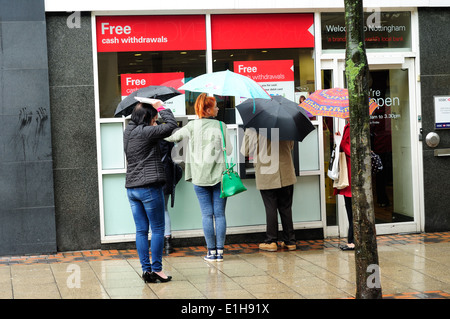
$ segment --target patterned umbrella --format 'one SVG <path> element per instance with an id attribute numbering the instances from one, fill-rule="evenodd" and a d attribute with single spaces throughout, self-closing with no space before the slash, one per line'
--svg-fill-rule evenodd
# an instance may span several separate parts
<path id="1" fill-rule="evenodd" d="M 344 119 L 349 117 L 349 107 L 348 90 L 341 88 L 334 88 L 330 89 L 319 90 L 313 93 L 304 101 L 299 105 L 304 109 L 314 115 L 318 116 L 335 117 Z M 369 99 L 369 114 L 372 114 L 378 106 L 374 99 Z"/>

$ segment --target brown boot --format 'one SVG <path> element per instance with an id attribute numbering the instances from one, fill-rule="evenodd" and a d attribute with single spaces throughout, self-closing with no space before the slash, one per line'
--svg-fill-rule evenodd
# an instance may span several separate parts
<path id="1" fill-rule="evenodd" d="M 287 250 L 291 251 L 296 250 L 296 244 L 287 244 L 284 242 L 281 243 L 281 248 L 287 249 Z"/>
<path id="2" fill-rule="evenodd" d="M 273 252 L 276 252 L 278 248 L 276 242 L 271 242 L 273 243 L 262 243 L 259 245 L 259 249 L 261 250 Z"/>

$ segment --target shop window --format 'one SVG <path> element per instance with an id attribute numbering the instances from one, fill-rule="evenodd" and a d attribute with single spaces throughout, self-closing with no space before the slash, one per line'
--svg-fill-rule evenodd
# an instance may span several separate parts
<path id="1" fill-rule="evenodd" d="M 115 110 L 121 99 L 130 94 L 134 90 L 151 85 L 164 85 L 173 87 L 177 90 L 185 81 L 206 72 L 206 32 L 205 17 L 201 15 L 185 15 L 181 16 L 105 16 L 96 18 L 97 52 L 100 114 L 100 118 L 113 118 Z M 168 106 L 174 111 L 175 115 L 193 114 L 193 96 L 187 96 L 185 104 L 184 95 L 171 100 Z"/>
<path id="2" fill-rule="evenodd" d="M 101 175 L 99 179 L 101 203 L 102 231 L 102 240 L 122 240 L 134 233 L 134 224 L 124 186 L 126 173 L 126 160 L 123 150 L 123 131 L 129 120 L 113 116 L 120 101 L 134 91 L 150 85 L 165 85 L 177 89 L 190 79 L 206 72 L 206 28 L 204 15 L 184 15 L 182 16 L 96 16 L 96 39 L 97 51 L 99 135 L 99 166 Z M 180 122 L 184 122 L 186 115 L 194 114 L 195 94 L 186 93 L 166 101 L 166 107 L 171 109 Z"/>
<path id="3" fill-rule="evenodd" d="M 102 161 L 101 166 L 103 170 L 125 169 L 125 159 L 123 153 L 123 142 L 122 123 L 103 123 L 100 128 L 101 145 Z"/>
<path id="4" fill-rule="evenodd" d="M 365 44 L 367 49 L 384 49 L 404 51 L 411 51 L 411 12 L 364 12 L 364 18 Z M 344 13 L 321 13 L 322 42 L 322 50 L 341 50 L 345 49 L 346 41 L 346 30 Z"/>
<path id="5" fill-rule="evenodd" d="M 315 90 L 313 14 L 241 14 L 237 15 L 211 15 L 211 55 L 206 55 L 206 17 L 201 15 L 157 16 L 96 16 L 96 25 L 98 99 L 99 155 L 102 230 L 102 242 L 117 241 L 131 239 L 134 231 L 129 205 L 123 188 L 126 171 L 126 161 L 123 153 L 122 134 L 128 120 L 114 117 L 115 110 L 120 101 L 134 90 L 150 85 L 165 85 L 177 88 L 191 79 L 207 72 L 207 65 L 212 65 L 212 71 L 230 70 L 251 77 L 240 66 L 256 65 L 260 72 L 254 79 L 272 95 L 282 95 L 298 103 L 301 95 L 307 96 Z M 302 171 L 294 198 L 299 203 L 292 206 L 302 208 L 293 210 L 293 222 L 321 221 L 319 146 L 320 133 L 316 129 L 301 143 L 296 143 L 293 154 L 297 176 Z M 248 189 L 245 195 L 230 202 L 227 208 L 230 227 L 255 226 L 264 225 L 264 219 L 259 212 L 263 209 L 253 177 L 244 180 Z M 178 212 L 172 221 L 172 230 L 177 231 L 201 230 L 201 219 L 197 218 L 199 209 L 197 202 L 192 202 L 195 194 L 190 184 L 181 179 L 177 187 L 177 198 L 173 209 Z M 240 145 L 240 118 L 234 107 L 242 101 L 241 97 L 216 96 L 220 110 L 218 118 L 229 124 L 227 128 L 232 140 L 234 152 L 229 159 L 237 164 Z M 171 108 L 180 121 L 195 118 L 194 104 L 199 92 L 184 91 L 182 95 L 167 101 L 165 106 Z M 244 215 L 240 212 L 243 206 L 250 202 L 251 209 Z M 240 172 L 244 165 L 239 165 Z"/>
<path id="6" fill-rule="evenodd" d="M 213 71 L 229 70 L 250 77 L 263 87 L 271 95 L 280 95 L 299 104 L 302 94 L 305 98 L 315 90 L 314 53 L 314 37 L 312 33 L 314 22 L 312 14 L 244 14 L 242 15 L 215 15 L 211 16 L 212 52 Z M 302 143 L 296 143 L 293 158 L 297 176 L 301 170 L 319 170 L 318 156 L 312 156 L 302 161 L 302 154 L 317 154 L 317 135 L 312 134 Z M 238 111 L 235 110 L 235 106 L 242 102 L 243 98 L 237 97 L 219 97 L 218 101 L 219 109 L 218 117 L 228 124 L 242 124 Z M 249 158 L 245 158 L 245 163 L 239 166 L 240 174 L 245 178 L 254 178 L 253 165 L 249 162 Z M 243 136 L 238 136 L 239 141 Z"/>
<path id="7" fill-rule="evenodd" d="M 315 89 L 313 51 L 314 43 L 313 29 L 314 21 L 312 14 L 252 14 L 230 15 L 211 15 L 211 26 L 213 71 L 230 70 L 248 76 L 256 81 L 271 95 L 281 95 L 298 103 L 301 95 L 307 95 Z M 219 100 L 219 116 L 227 123 L 239 123 L 239 116 L 234 109 L 235 105 L 241 102 L 240 97 L 225 97 Z"/>
<path id="8" fill-rule="evenodd" d="M 313 52 L 313 48 L 279 49 L 264 49 L 218 50 L 214 50 L 212 55 L 214 71 L 218 71 L 229 70 L 249 76 L 257 82 L 271 95 L 281 95 L 289 99 L 298 103 L 302 95 L 306 97 L 315 90 L 315 82 Z M 234 107 L 241 101 L 235 101 L 235 97 L 223 97 L 218 100 L 220 110 L 218 116 L 227 123 L 232 124 L 236 123 Z M 243 71 L 240 65 L 249 65 L 249 64 L 258 66 L 253 74 L 249 74 Z M 265 69 L 258 71 L 259 67 Z"/>
<path id="9" fill-rule="evenodd" d="M 206 59 L 204 50 L 197 50 L 193 51 L 152 51 L 116 52 L 98 53 L 99 83 L 100 118 L 113 118 L 117 106 L 124 97 L 140 87 L 151 85 L 165 85 L 173 87 L 177 89 L 186 81 L 199 75 L 206 73 Z M 175 115 L 190 115 L 195 114 L 194 109 L 194 103 L 197 95 L 187 92 L 186 96 L 182 96 L 169 104 L 173 109 Z"/>

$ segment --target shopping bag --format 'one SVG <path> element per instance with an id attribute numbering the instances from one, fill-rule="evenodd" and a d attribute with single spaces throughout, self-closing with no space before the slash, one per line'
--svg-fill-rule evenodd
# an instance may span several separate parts
<path id="1" fill-rule="evenodd" d="M 334 181 L 333 186 L 334 188 L 341 189 L 345 188 L 349 186 L 348 173 L 347 165 L 346 156 L 344 152 L 340 152 L 339 155 L 339 179 Z"/>
<path id="2" fill-rule="evenodd" d="M 334 180 L 338 180 L 339 176 L 339 155 L 337 155 L 339 152 L 341 140 L 341 136 L 339 135 L 335 135 L 335 144 L 332 151 L 330 160 L 327 174 L 330 179 Z"/>

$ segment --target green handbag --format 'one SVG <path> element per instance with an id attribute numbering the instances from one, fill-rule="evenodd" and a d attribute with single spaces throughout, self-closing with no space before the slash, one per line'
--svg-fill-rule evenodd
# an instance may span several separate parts
<path id="1" fill-rule="evenodd" d="M 237 172 L 234 171 L 234 167 L 236 164 L 229 165 L 227 161 L 226 152 L 226 144 L 222 124 L 223 123 L 219 121 L 221 129 L 222 134 L 223 146 L 224 157 L 226 168 L 222 175 L 221 187 L 221 191 L 220 198 L 224 198 L 232 196 L 240 193 L 247 190 L 243 184 Z"/>

